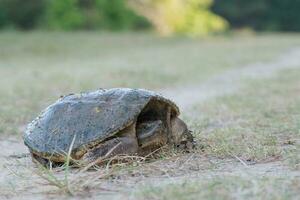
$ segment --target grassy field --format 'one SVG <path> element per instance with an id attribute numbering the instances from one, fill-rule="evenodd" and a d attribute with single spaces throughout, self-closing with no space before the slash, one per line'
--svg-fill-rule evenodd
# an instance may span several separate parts
<path id="1" fill-rule="evenodd" d="M 70 33 L 57 33 L 35 32 L 22 33 L 14 32 L 5 32 L 0 34 L 0 104 L 5 106 L 0 106 L 0 135 L 7 135 L 20 134 L 22 127 L 35 116 L 37 112 L 63 94 L 109 87 L 130 87 L 155 89 L 200 82 L 207 79 L 213 75 L 234 67 L 240 67 L 246 64 L 258 61 L 268 61 L 288 49 L 300 44 L 299 35 L 236 35 L 225 37 L 202 39 L 172 38 L 158 38 L 149 34 L 120 34 L 86 32 Z"/>
<path id="2" fill-rule="evenodd" d="M 209 158 L 217 158 L 223 160 L 235 158 L 243 162 L 242 173 L 236 169 L 236 173 L 229 174 L 225 169 L 225 173 L 209 177 L 203 173 L 203 177 L 198 179 L 187 179 L 178 184 L 174 183 L 163 186 L 149 186 L 143 189 L 139 194 L 148 199 L 254 199 L 296 199 L 300 194 L 300 176 L 292 173 L 300 170 L 300 70 L 283 71 L 278 77 L 274 79 L 255 81 L 251 81 L 248 86 L 241 91 L 234 95 L 230 95 L 218 98 L 212 102 L 202 104 L 197 106 L 198 112 L 204 112 L 206 117 L 196 120 L 197 126 L 193 129 L 198 131 L 196 135 L 200 146 L 201 154 Z M 273 166 L 275 171 L 271 173 L 260 174 L 260 170 L 264 169 L 266 163 L 277 163 Z M 249 166 L 258 169 L 255 173 L 249 173 L 247 169 Z M 283 171 L 274 167 L 277 166 L 285 167 L 289 170 Z M 212 172 L 213 168 L 208 168 Z"/>
<path id="3" fill-rule="evenodd" d="M 91 172 L 80 178 L 75 172 L 71 171 L 67 182 L 57 182 L 62 185 L 55 188 L 71 191 L 77 194 L 88 191 L 89 195 L 105 198 L 99 191 L 99 184 L 106 186 L 119 180 L 122 184 L 110 186 L 124 188 L 118 197 L 132 199 L 253 199 L 296 199 L 300 194 L 300 157 L 300 78 L 300 69 L 282 71 L 275 77 L 269 79 L 251 80 L 244 80 L 246 86 L 234 94 L 227 95 L 196 104 L 193 108 L 194 114 L 190 116 L 184 115 L 197 140 L 197 149 L 192 153 L 185 155 L 172 150 L 163 152 L 150 162 L 134 162 L 128 166 L 115 168 L 108 172 L 106 168 Z M 0 104 L 0 139 L 15 138 L 19 140 L 25 126 L 43 108 L 63 94 L 106 87 L 129 87 L 155 89 L 170 88 L 187 85 L 200 84 L 215 75 L 243 67 L 249 64 L 274 60 L 289 50 L 300 46 L 300 35 L 286 34 L 235 35 L 203 39 L 171 38 L 160 38 L 144 33 L 133 33 L 114 34 L 89 32 L 59 33 L 30 32 L 26 33 L 4 32 L 0 35 Z M 42 189 L 45 185 L 37 184 L 46 180 L 32 174 L 31 165 L 22 161 L 13 161 L 9 163 L 9 169 L 14 169 L 16 177 L 11 178 L 2 185 L 0 172 L 0 194 L 12 197 L 30 191 L 36 191 L 40 195 L 50 195 Z M 148 182 L 139 184 L 137 191 L 127 189 L 148 178 L 163 178 L 168 181 L 155 180 L 154 185 Z M 94 180 L 90 186 L 82 186 L 79 181 Z M 38 171 L 49 178 L 56 172 Z M 99 180 L 93 179 L 101 173 L 105 175 Z M 178 181 L 170 181 L 173 177 L 179 177 Z M 59 177 L 65 177 L 65 173 L 58 173 Z M 55 195 L 60 194 L 56 190 Z"/>

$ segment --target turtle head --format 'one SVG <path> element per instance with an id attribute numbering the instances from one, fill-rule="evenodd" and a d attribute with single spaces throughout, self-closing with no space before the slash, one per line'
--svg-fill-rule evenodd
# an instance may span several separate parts
<path id="1" fill-rule="evenodd" d="M 194 147 L 194 140 L 193 136 L 187 126 L 180 118 L 176 117 L 171 120 L 172 141 L 173 139 L 173 144 L 181 148 L 185 149 L 189 149 Z"/>

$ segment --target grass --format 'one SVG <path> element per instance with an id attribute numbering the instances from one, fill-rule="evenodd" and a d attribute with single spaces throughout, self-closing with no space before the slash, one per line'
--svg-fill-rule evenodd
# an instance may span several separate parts
<path id="1" fill-rule="evenodd" d="M 267 61 L 275 57 L 284 51 L 300 43 L 298 36 L 290 34 L 280 35 L 282 34 L 241 35 L 227 36 L 204 39 L 170 38 L 159 38 L 149 34 L 141 33 L 128 33 L 118 34 L 95 32 L 62 33 L 56 32 L 49 33 L 45 32 L 29 32 L 25 33 L 13 32 L 1 32 L 0 37 L 0 104 L 5 106 L 0 106 L 0 135 L 16 135 L 23 131 L 26 124 L 36 116 L 38 112 L 50 103 L 56 100 L 60 95 L 105 87 L 130 87 L 156 89 L 204 81 L 213 75 L 229 69 L 258 61 Z"/>
<path id="2" fill-rule="evenodd" d="M 298 148 L 300 137 L 300 126 L 299 122 L 300 110 L 300 98 L 299 93 L 300 89 L 299 70 L 293 70 L 283 73 L 275 80 L 250 81 L 250 86 L 245 88 L 237 94 L 218 98 L 208 104 L 198 105 L 196 109 L 199 113 L 204 112 L 205 117 L 197 121 L 198 127 L 195 127 L 199 134 L 200 143 L 203 142 L 205 153 L 223 158 L 230 156 L 237 156 L 246 161 L 257 162 L 262 162 L 274 159 L 285 157 L 295 158 L 293 168 L 299 168 L 299 159 L 296 158 L 299 153 Z"/>
<path id="3" fill-rule="evenodd" d="M 284 177 L 280 178 L 268 177 L 250 177 L 226 176 L 227 177 L 220 176 L 210 179 L 204 179 L 197 181 L 191 181 L 187 180 L 179 184 L 171 184 L 164 186 L 150 186 L 139 192 L 137 196 L 142 199 L 153 200 L 187 200 L 206 199 L 210 200 L 219 199 L 227 200 L 232 199 L 257 199 L 261 200 L 286 199 L 295 199 L 299 196 L 300 182 L 298 178 L 291 178 L 289 179 Z"/>
<path id="4" fill-rule="evenodd" d="M 299 172 L 300 162 L 300 120 L 300 70 L 288 70 L 280 73 L 277 78 L 257 81 L 249 81 L 249 85 L 236 94 L 218 98 L 211 102 L 206 102 L 195 107 L 198 113 L 205 112 L 205 117 L 199 117 L 195 122 L 194 128 L 198 141 L 199 149 L 201 154 L 209 158 L 215 158 L 218 160 L 235 159 L 247 167 L 242 169 L 242 173 L 237 171 L 237 164 L 230 164 L 234 174 L 223 173 L 220 175 L 216 174 L 212 177 L 208 177 L 207 173 L 214 173 L 214 169 L 209 169 L 203 173 L 202 178 L 187 179 L 186 181 L 157 186 L 151 185 L 140 188 L 136 194 L 138 198 L 149 199 L 266 199 L 297 199 L 300 195 L 299 191 L 300 187 L 299 175 L 293 175 L 293 172 Z M 267 173 L 259 175 L 259 164 L 271 163 L 275 162 L 283 168 L 289 167 L 289 171 L 284 171 L 276 170 L 268 175 Z M 247 169 L 255 168 L 257 166 L 257 173 L 251 173 Z"/>

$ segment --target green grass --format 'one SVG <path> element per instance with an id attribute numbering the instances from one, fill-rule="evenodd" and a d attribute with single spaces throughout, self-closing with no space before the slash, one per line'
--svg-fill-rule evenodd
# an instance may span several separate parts
<path id="1" fill-rule="evenodd" d="M 237 93 L 233 95 L 229 95 L 195 106 L 195 110 L 200 113 L 205 113 L 205 117 L 200 117 L 194 121 L 193 129 L 198 141 L 198 150 L 200 154 L 209 158 L 215 158 L 220 161 L 224 161 L 232 158 L 248 166 L 242 169 L 243 173 L 234 171 L 237 169 L 237 164 L 230 164 L 233 169 L 231 176 L 227 174 L 220 175 L 216 174 L 211 177 L 207 177 L 205 172 L 202 178 L 190 179 L 182 183 L 180 182 L 158 186 L 152 185 L 141 188 L 136 194 L 138 198 L 149 199 L 261 199 L 296 199 L 299 197 L 300 185 L 299 177 L 292 175 L 293 171 L 297 172 L 300 168 L 300 78 L 300 70 L 288 70 L 282 72 L 275 78 L 264 80 L 249 81 L 249 84 Z M 248 173 L 247 169 L 255 168 L 258 163 L 271 163 L 275 161 L 284 168 L 287 167 L 290 171 L 275 171 L 275 173 L 266 173 L 261 175 Z M 207 172 L 214 174 L 214 169 L 207 169 Z"/>
<path id="2" fill-rule="evenodd" d="M 211 102 L 196 106 L 198 112 L 205 113 L 205 117 L 196 122 L 197 126 L 194 128 L 197 130 L 199 139 L 203 146 L 205 153 L 223 158 L 230 156 L 237 156 L 246 161 L 257 162 L 261 162 L 284 157 L 289 157 L 293 163 L 293 168 L 300 168 L 299 156 L 300 126 L 299 120 L 300 114 L 300 70 L 292 70 L 291 71 L 283 72 L 274 80 L 250 81 L 250 86 L 243 89 L 237 94 L 218 98 Z"/>
<path id="3" fill-rule="evenodd" d="M 270 60 L 286 50 L 300 44 L 298 35 L 287 34 L 240 35 L 202 39 L 190 39 L 177 37 L 171 38 L 160 38 L 144 33 L 128 33 L 118 34 L 95 32 L 62 33 L 56 32 L 49 33 L 45 32 L 29 32 L 25 33 L 15 32 L 1 32 L 0 37 L 0 104 L 5 106 L 0 106 L 0 135 L 8 135 L 19 134 L 27 123 L 35 117 L 40 110 L 58 98 L 60 95 L 87 90 L 92 90 L 103 87 L 126 87 L 147 88 L 151 89 L 169 87 L 204 81 L 213 75 L 234 67 L 239 67 L 252 62 Z"/>
<path id="4" fill-rule="evenodd" d="M 271 200 L 275 199 L 280 200 L 296 199 L 299 195 L 300 186 L 300 182 L 298 178 L 291 178 L 289 179 L 284 177 L 280 178 L 270 177 L 247 177 L 229 176 L 225 177 L 220 176 L 210 179 L 204 179 L 196 181 L 190 181 L 188 180 L 179 184 L 171 184 L 164 186 L 150 186 L 144 189 L 137 194 L 137 197 L 141 197 L 141 199 L 152 200 L 195 200 L 202 199 L 215 200 L 220 199 L 224 200 L 237 199 L 248 199 Z"/>

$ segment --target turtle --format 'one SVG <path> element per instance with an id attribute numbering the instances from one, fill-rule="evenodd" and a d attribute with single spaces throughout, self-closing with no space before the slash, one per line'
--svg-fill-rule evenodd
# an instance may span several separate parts
<path id="1" fill-rule="evenodd" d="M 72 159 L 87 163 L 91 163 L 100 158 L 109 156 L 124 155 L 144 155 L 165 145 L 172 145 L 182 148 L 190 148 L 193 143 L 193 137 L 185 122 L 178 117 L 180 113 L 177 105 L 172 101 L 155 92 L 143 89 L 119 88 L 112 88 L 66 95 L 61 97 L 53 104 L 49 106 L 37 117 L 28 125 L 23 135 L 24 144 L 27 146 L 33 159 L 44 165 L 48 163 L 65 163 L 68 152 Z"/>

